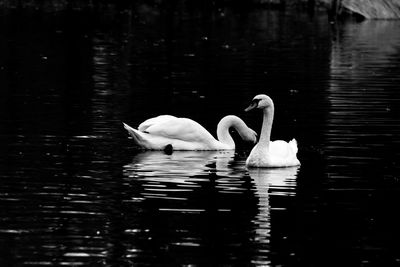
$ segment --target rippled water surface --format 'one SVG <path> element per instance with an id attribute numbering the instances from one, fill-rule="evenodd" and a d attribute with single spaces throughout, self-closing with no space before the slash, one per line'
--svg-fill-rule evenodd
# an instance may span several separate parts
<path id="1" fill-rule="evenodd" d="M 361 266 L 400 266 L 398 206 L 400 202 L 400 117 L 400 23 L 396 21 L 329 22 L 325 12 L 317 12 L 312 16 L 299 11 L 291 12 L 209 5 L 185 4 L 175 0 L 174 4 L 150 5 L 138 4 L 129 9 L 106 8 L 49 12 L 45 10 L 3 10 L 0 30 L 0 266 L 7 266 Z M 276 108 L 272 139 L 298 139 L 301 167 L 277 169 L 246 169 L 245 162 L 251 146 L 243 143 L 235 136 L 238 148 L 235 152 L 176 152 L 170 153 L 135 150 L 122 126 L 123 121 L 135 127 L 145 119 L 162 113 L 193 118 L 214 134 L 219 119 L 226 114 L 237 114 L 254 130 L 260 131 L 261 114 L 243 112 L 253 96 L 264 92 L 274 99 Z"/>

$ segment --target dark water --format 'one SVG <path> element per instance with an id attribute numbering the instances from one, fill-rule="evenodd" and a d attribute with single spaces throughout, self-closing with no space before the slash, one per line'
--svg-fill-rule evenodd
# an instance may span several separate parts
<path id="1" fill-rule="evenodd" d="M 40 10 L 2 11 L 0 26 L 0 266 L 7 266 L 219 266 L 400 266 L 398 205 L 400 201 L 400 124 L 398 115 L 400 104 L 400 23 L 395 21 L 338 22 L 332 25 L 323 11 L 312 16 L 301 13 L 182 4 L 177 1 L 170 5 L 160 6 L 136 5 L 130 10 L 111 9 L 50 12 Z M 299 141 L 299 157 L 303 165 L 299 168 L 247 170 L 244 164 L 250 147 L 239 142 L 237 152 L 176 152 L 170 155 L 159 152 L 141 152 L 134 149 L 122 127 L 122 120 L 135 126 L 146 118 L 161 114 L 171 114 L 195 119 L 213 133 L 220 118 L 229 113 L 242 117 L 253 129 L 260 130 L 261 114 L 242 111 L 257 93 L 267 93 L 274 99 L 276 108 L 272 139 L 287 139 L 294 137 Z"/>

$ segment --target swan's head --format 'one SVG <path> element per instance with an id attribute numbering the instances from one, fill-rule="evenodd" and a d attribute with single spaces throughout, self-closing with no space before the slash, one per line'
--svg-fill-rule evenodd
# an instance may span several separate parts
<path id="1" fill-rule="evenodd" d="M 257 138 L 258 136 L 256 132 L 250 128 L 249 127 L 245 127 L 247 128 L 239 133 L 241 137 L 244 141 L 253 143 L 253 144 L 257 143 Z"/>
<path id="2" fill-rule="evenodd" d="M 249 142 L 252 142 L 253 144 L 257 143 L 257 135 L 256 131 L 252 130 L 254 129 L 249 128 L 248 129 L 244 135 L 243 140 L 245 140 Z"/>
<path id="3" fill-rule="evenodd" d="M 265 109 L 271 107 L 273 107 L 273 102 L 271 98 L 264 94 L 260 94 L 260 95 L 255 96 L 250 104 L 245 110 L 245 111 L 249 111 L 256 108 L 259 109 Z"/>

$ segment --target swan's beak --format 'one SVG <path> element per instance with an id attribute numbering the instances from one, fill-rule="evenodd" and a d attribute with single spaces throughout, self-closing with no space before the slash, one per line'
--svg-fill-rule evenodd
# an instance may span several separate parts
<path id="1" fill-rule="evenodd" d="M 258 134 L 254 131 L 253 130 L 254 134 L 254 138 L 253 143 L 256 144 L 258 140 Z"/>
<path id="2" fill-rule="evenodd" d="M 249 111 L 257 107 L 258 106 L 258 102 L 254 102 L 254 100 L 245 110 L 245 112 Z"/>

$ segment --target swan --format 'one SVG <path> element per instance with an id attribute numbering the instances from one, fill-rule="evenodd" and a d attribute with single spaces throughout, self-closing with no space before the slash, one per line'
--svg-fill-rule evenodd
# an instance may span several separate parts
<path id="1" fill-rule="evenodd" d="M 247 111 L 257 108 L 263 110 L 263 122 L 259 141 L 251 151 L 246 161 L 246 166 L 251 167 L 287 167 L 300 165 L 300 161 L 298 160 L 296 155 L 298 150 L 297 142 L 294 138 L 290 142 L 282 141 L 283 140 L 270 141 L 271 132 L 274 114 L 274 104 L 271 98 L 264 94 L 261 94 L 254 97 L 249 107 L 244 110 Z"/>
<path id="2" fill-rule="evenodd" d="M 232 115 L 226 116 L 219 121 L 217 128 L 217 140 L 202 126 L 197 122 L 187 118 L 180 118 L 169 115 L 162 115 L 148 119 L 139 125 L 137 130 L 124 123 L 123 124 L 124 128 L 128 131 L 136 145 L 147 150 L 231 150 L 235 149 L 235 143 L 229 132 L 230 127 L 234 128 L 245 141 L 256 143 L 257 137 L 256 132 L 249 128 L 239 117 Z"/>

